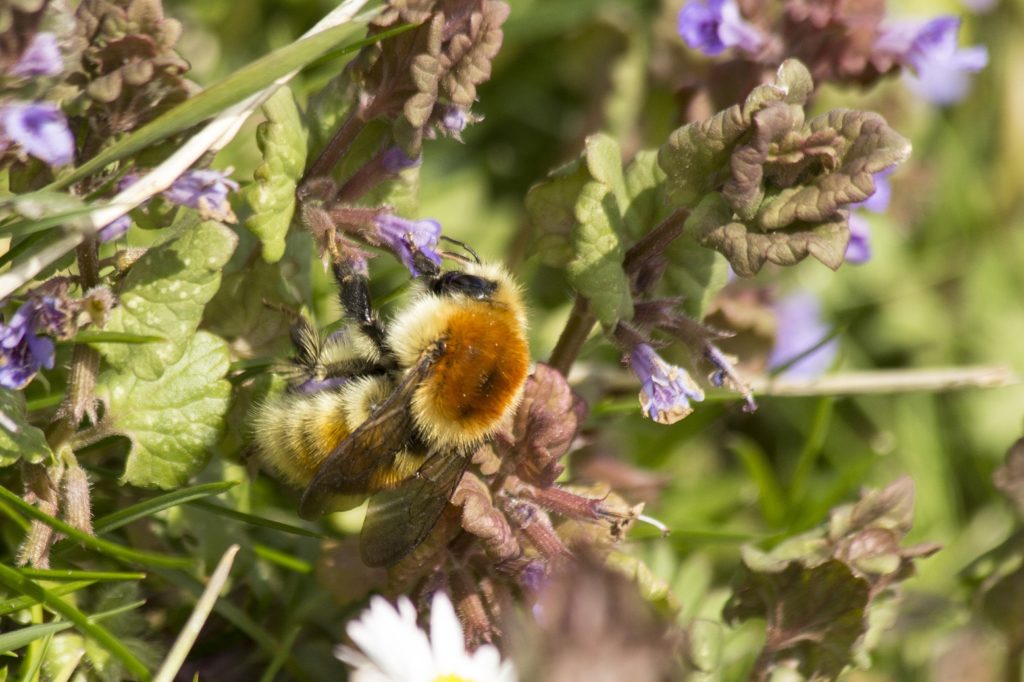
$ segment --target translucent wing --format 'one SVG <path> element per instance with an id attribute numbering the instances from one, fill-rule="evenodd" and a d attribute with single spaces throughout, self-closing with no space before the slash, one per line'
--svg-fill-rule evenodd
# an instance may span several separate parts
<path id="1" fill-rule="evenodd" d="M 303 518 L 315 518 L 338 508 L 339 499 L 347 496 L 371 493 L 378 487 L 373 481 L 386 479 L 382 471 L 395 463 L 396 455 L 414 441 L 414 425 L 409 403 L 415 389 L 427 374 L 433 362 L 426 358 L 408 371 L 393 393 L 380 403 L 363 423 L 337 446 L 316 472 L 303 494 L 299 512 Z"/>
<path id="2" fill-rule="evenodd" d="M 427 536 L 436 524 L 469 463 L 469 458 L 453 452 L 434 452 L 426 460 L 416 474 L 394 488 L 379 492 L 371 498 L 362 530 L 360 544 L 363 561 L 369 566 L 386 566 L 395 563 L 417 547 Z"/>

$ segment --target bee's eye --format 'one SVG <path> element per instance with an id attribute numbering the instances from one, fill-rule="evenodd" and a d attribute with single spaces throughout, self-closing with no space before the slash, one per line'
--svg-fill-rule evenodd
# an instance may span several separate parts
<path id="1" fill-rule="evenodd" d="M 435 281 L 432 288 L 435 294 L 446 295 L 462 294 L 475 299 L 485 299 L 491 296 L 497 288 L 496 282 L 473 275 L 460 272 L 450 271 L 445 273 Z"/>

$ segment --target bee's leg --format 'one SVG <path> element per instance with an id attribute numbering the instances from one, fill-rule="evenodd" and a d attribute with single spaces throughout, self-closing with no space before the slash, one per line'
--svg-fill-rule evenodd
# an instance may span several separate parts
<path id="1" fill-rule="evenodd" d="M 354 322 L 365 335 L 369 338 L 386 358 L 390 353 L 386 345 L 384 328 L 372 307 L 367 277 L 365 273 L 341 263 L 336 262 L 332 268 L 339 287 L 340 301 L 347 317 Z"/>

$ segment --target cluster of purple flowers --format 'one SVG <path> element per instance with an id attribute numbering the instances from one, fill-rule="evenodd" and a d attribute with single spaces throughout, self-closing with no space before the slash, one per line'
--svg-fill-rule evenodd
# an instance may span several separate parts
<path id="1" fill-rule="evenodd" d="M 887 55 L 909 69 L 908 80 L 911 88 L 923 99 L 941 105 L 947 105 L 958 101 L 966 95 L 970 84 L 970 75 L 986 66 L 988 59 L 986 48 L 979 46 L 960 48 L 957 41 L 961 20 L 953 16 L 941 16 L 928 21 L 895 23 L 881 31 L 874 47 L 878 53 Z M 689 0 L 678 15 L 678 32 L 689 47 L 710 56 L 717 56 L 730 47 L 751 56 L 756 55 L 768 41 L 766 37 L 757 27 L 744 20 L 736 0 Z"/>
<path id="2" fill-rule="evenodd" d="M 73 162 L 75 143 L 66 118 L 60 108 L 49 102 L 6 101 L 0 107 L 0 147 L 5 149 L 14 143 L 25 153 L 38 159 L 51 166 L 61 166 Z M 9 70 L 8 75 L 19 78 L 37 78 L 57 75 L 64 69 L 55 34 L 43 32 L 35 35 L 13 67 Z"/>
<path id="3" fill-rule="evenodd" d="M 11 389 L 23 389 L 43 367 L 50 369 L 54 366 L 54 344 L 52 339 L 41 334 L 59 335 L 66 326 L 68 314 L 55 296 L 41 296 L 32 298 L 20 306 L 7 324 L 0 324 L 0 386 Z"/>
<path id="4" fill-rule="evenodd" d="M 439 222 L 431 219 L 409 220 L 387 212 L 381 212 L 374 220 L 380 243 L 394 253 L 411 273 L 414 277 L 420 274 L 416 265 L 417 255 L 425 257 L 438 266 L 441 264 L 441 255 L 435 250 L 441 235 L 442 228 Z"/>

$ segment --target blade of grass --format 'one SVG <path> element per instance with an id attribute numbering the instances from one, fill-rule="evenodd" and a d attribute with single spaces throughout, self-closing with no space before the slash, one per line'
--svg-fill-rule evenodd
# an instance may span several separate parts
<path id="1" fill-rule="evenodd" d="M 300 536 L 321 539 L 327 536 L 304 528 L 267 519 L 202 500 L 189 501 L 189 506 L 215 514 L 243 522 L 249 525 L 266 528 Z"/>
<path id="2" fill-rule="evenodd" d="M 12 520 L 23 532 L 27 532 L 30 527 L 30 523 L 2 500 L 0 500 L 0 513 L 2 513 Z"/>
<path id="3" fill-rule="evenodd" d="M 773 469 L 766 455 L 757 442 L 752 439 L 737 435 L 728 442 L 728 449 L 735 453 L 742 463 L 758 488 L 761 508 L 765 519 L 770 527 L 776 527 L 785 519 L 787 512 L 787 504 L 785 496 Z"/>
<path id="4" fill-rule="evenodd" d="M 258 543 L 253 543 L 252 547 L 254 554 L 286 569 L 301 574 L 308 574 L 312 573 L 313 569 L 312 565 L 302 560 L 278 551 L 265 545 Z"/>
<path id="5" fill-rule="evenodd" d="M 826 397 L 817 400 L 813 419 L 807 437 L 795 464 L 789 486 L 791 510 L 799 507 L 805 498 L 808 480 L 822 451 L 830 426 L 835 404 L 835 398 Z"/>
<path id="6" fill-rule="evenodd" d="M 71 621 L 64 620 L 27 626 L 8 632 L 0 634 L 0 654 L 24 647 L 32 642 L 49 634 L 53 634 L 70 628 L 74 625 Z M 89 621 L 94 622 L 137 608 L 144 604 L 144 599 L 96 614 L 91 615 L 87 617 Z"/>
<path id="7" fill-rule="evenodd" d="M 231 545 L 220 560 L 206 587 L 160 668 L 153 678 L 154 682 L 172 682 L 175 676 L 180 669 L 214 606 L 228 578 L 232 564 L 240 548 L 239 545 Z"/>
<path id="8" fill-rule="evenodd" d="M 288 631 L 284 639 L 278 652 L 270 663 L 261 677 L 259 682 L 272 682 L 290 654 L 291 650 L 298 635 L 301 631 L 301 626 L 296 625 Z"/>
<path id="9" fill-rule="evenodd" d="M 63 401 L 65 395 L 57 393 L 44 396 L 26 401 L 26 410 L 30 412 L 44 409 L 58 405 Z"/>
<path id="10" fill-rule="evenodd" d="M 35 599 L 29 596 L 20 596 L 0 602 L 0 617 L 8 615 L 24 609 L 29 608 L 38 603 Z M 78 591 L 95 583 L 94 580 L 60 584 L 50 588 L 50 593 L 60 596 Z"/>
<path id="11" fill-rule="evenodd" d="M 21 575 L 13 569 L 0 563 L 0 582 L 13 591 L 35 598 L 48 609 L 56 613 L 72 623 L 81 634 L 95 641 L 124 665 L 127 670 L 137 677 L 145 681 L 150 679 L 149 669 L 112 634 L 102 626 L 91 621 L 88 616 L 78 609 L 31 580 Z"/>
<path id="12" fill-rule="evenodd" d="M 222 481 L 203 484 L 177 490 L 128 507 L 97 519 L 94 523 L 94 528 L 97 533 L 112 531 L 134 521 L 184 503 L 224 493 L 237 485 L 236 481 Z"/>
<path id="13" fill-rule="evenodd" d="M 58 582 L 87 581 L 93 582 L 98 581 L 123 581 L 142 580 L 146 578 L 146 574 L 139 572 L 117 572 L 87 571 L 68 569 L 51 569 L 17 568 L 18 572 L 30 579 Z"/>
<path id="14" fill-rule="evenodd" d="M 0 498 L 8 503 L 26 516 L 36 519 L 65 535 L 69 538 L 89 548 L 118 560 L 153 566 L 188 569 L 194 566 L 195 560 L 190 558 L 164 555 L 129 548 L 86 534 L 64 522 L 49 515 L 24 501 L 16 495 L 0 485 Z"/>

